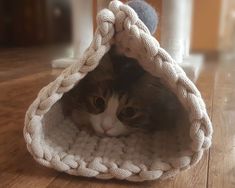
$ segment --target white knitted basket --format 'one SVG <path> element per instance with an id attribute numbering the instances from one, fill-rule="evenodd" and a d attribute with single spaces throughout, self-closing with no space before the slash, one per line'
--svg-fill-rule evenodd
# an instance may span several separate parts
<path id="1" fill-rule="evenodd" d="M 201 158 L 204 150 L 209 148 L 211 144 L 212 132 L 212 126 L 206 111 L 205 105 L 201 97 L 200 93 L 181 68 L 168 54 L 165 50 L 160 47 L 158 42 L 149 32 L 145 25 L 141 22 L 133 9 L 117 0 L 113 0 L 109 5 L 109 8 L 101 11 L 97 17 L 97 29 L 95 33 L 94 38 L 90 46 L 86 51 L 81 59 L 63 71 L 57 79 L 45 87 L 39 92 L 38 96 L 28 109 L 25 119 L 24 135 L 28 149 L 36 161 L 45 166 L 74 175 L 107 179 L 113 178 L 124 179 L 131 181 L 139 181 L 161 179 L 166 179 L 175 175 L 182 170 L 187 169 L 198 162 Z M 173 91 L 187 111 L 188 119 L 187 123 L 183 123 L 175 132 L 171 133 L 158 132 L 149 134 L 143 133 L 138 133 L 132 134 L 126 137 L 112 138 L 104 138 L 89 134 L 84 131 L 77 129 L 69 119 L 63 116 L 60 100 L 64 93 L 69 91 L 89 72 L 95 69 L 103 55 L 108 51 L 114 42 L 126 56 L 137 58 L 143 68 L 153 75 L 159 76 L 169 88 Z"/>

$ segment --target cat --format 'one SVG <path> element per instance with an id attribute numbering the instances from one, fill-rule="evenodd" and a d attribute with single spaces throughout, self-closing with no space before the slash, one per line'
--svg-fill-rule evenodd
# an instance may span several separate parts
<path id="1" fill-rule="evenodd" d="M 96 69 L 88 74 L 77 86 L 63 96 L 62 101 L 65 116 L 70 116 L 73 121 L 78 127 L 82 127 L 90 131 L 91 126 L 96 134 L 104 136 L 120 136 L 129 134 L 136 131 L 149 131 L 166 130 L 174 126 L 180 111 L 182 111 L 182 106 L 176 97 L 168 88 L 164 86 L 159 78 L 152 76 L 143 70 L 135 59 L 125 57 L 119 54 L 115 54 L 112 50 L 104 56 Z"/>

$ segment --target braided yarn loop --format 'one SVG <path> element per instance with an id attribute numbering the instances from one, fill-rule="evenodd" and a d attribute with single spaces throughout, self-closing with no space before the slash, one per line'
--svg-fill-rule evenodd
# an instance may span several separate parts
<path id="1" fill-rule="evenodd" d="M 211 122 L 208 116 L 205 105 L 200 93 L 194 84 L 191 82 L 182 69 L 171 57 L 165 50 L 161 48 L 157 40 L 152 36 L 147 28 L 138 17 L 134 10 L 130 7 L 117 0 L 110 2 L 109 7 L 101 11 L 97 16 L 97 28 L 92 42 L 90 46 L 80 58 L 73 64 L 62 72 L 53 82 L 42 88 L 37 97 L 30 106 L 25 116 L 24 137 L 29 151 L 37 162 L 45 166 L 77 176 L 94 177 L 101 179 L 109 179 L 113 178 L 124 179 L 131 181 L 140 181 L 162 179 L 166 179 L 174 176 L 181 171 L 189 168 L 197 163 L 203 157 L 203 152 L 210 147 L 213 132 Z M 173 134 L 158 132 L 149 134 L 143 133 L 134 133 L 126 137 L 110 138 L 102 138 L 94 135 L 90 135 L 85 131 L 77 129 L 70 119 L 63 116 L 60 100 L 64 93 L 68 92 L 83 78 L 97 67 L 103 55 L 109 51 L 110 46 L 115 43 L 119 50 L 127 56 L 136 58 L 142 67 L 152 75 L 160 77 L 178 98 L 187 111 L 188 121 L 187 125 L 181 127 Z"/>

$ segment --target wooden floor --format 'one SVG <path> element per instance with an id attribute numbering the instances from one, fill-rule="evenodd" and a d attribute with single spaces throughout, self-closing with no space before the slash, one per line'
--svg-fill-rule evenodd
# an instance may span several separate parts
<path id="1" fill-rule="evenodd" d="M 52 81 L 58 71 L 52 70 L 50 66 L 50 61 L 55 57 L 66 55 L 63 48 L 33 48 L 29 49 L 24 49 L 0 50 L 0 187 L 21 187 L 25 188 L 30 187 L 36 188 L 53 187 L 66 187 L 113 188 L 123 188 L 128 187 L 147 188 L 169 188 L 173 187 L 182 188 L 202 188 L 206 187 L 215 188 L 235 188 L 235 93 L 235 62 L 228 62 L 222 61 L 217 70 L 214 62 L 207 64 L 203 70 L 197 85 L 201 91 L 207 105 L 208 111 L 213 122 L 214 128 L 213 144 L 210 151 L 206 152 L 203 158 L 197 166 L 179 175 L 174 179 L 161 182 L 132 183 L 114 180 L 104 181 L 79 177 L 75 177 L 46 168 L 38 165 L 27 151 L 24 141 L 22 132 L 24 121 L 24 115 L 29 105 L 36 96 L 41 87 Z"/>

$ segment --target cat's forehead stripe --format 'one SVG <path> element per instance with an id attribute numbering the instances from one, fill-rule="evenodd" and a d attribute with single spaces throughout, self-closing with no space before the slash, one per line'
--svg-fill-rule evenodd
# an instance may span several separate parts
<path id="1" fill-rule="evenodd" d="M 107 107 L 104 113 L 109 114 L 107 115 L 115 116 L 119 105 L 119 102 L 118 95 L 112 95 L 109 99 L 107 105 Z"/>

